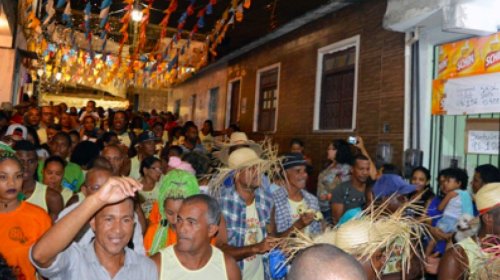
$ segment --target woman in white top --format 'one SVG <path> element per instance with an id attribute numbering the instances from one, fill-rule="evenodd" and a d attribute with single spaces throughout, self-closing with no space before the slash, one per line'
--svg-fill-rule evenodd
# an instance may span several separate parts
<path id="1" fill-rule="evenodd" d="M 153 156 L 150 156 L 143 159 L 141 163 L 140 170 L 141 177 L 140 181 L 143 185 L 143 189 L 139 192 L 139 196 L 142 210 L 147 219 L 152 208 L 153 203 L 157 200 L 158 194 L 158 182 L 163 173 L 161 162 L 159 159 Z"/>
<path id="2" fill-rule="evenodd" d="M 217 136 L 213 128 L 213 124 L 211 120 L 205 120 L 205 121 L 199 133 L 199 136 L 201 143 L 204 147 L 207 152 L 212 152 L 212 150 L 215 144 L 215 136 Z"/>

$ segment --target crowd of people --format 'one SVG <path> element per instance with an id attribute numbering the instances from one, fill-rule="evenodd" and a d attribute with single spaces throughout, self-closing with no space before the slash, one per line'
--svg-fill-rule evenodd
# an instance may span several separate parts
<path id="1" fill-rule="evenodd" d="M 260 142 L 253 141 L 234 124 L 224 131 L 215 131 L 210 120 L 204 122 L 200 130 L 192 120 L 183 122 L 170 112 L 134 112 L 130 110 L 105 110 L 90 99 L 84 108 L 69 107 L 65 104 L 41 106 L 22 102 L 14 111 L 0 111 L 0 279 L 242 279 L 246 280 L 291 279 L 500 279 L 500 170 L 491 164 L 477 166 L 472 178 L 461 168 L 446 168 L 433 180 L 428 169 L 422 166 L 415 169 L 406 181 L 396 165 L 375 166 L 359 135 L 354 144 L 335 138 L 325 149 L 326 166 L 316 172 L 301 139 L 290 139 L 290 144 L 281 155 L 271 139 Z M 311 180 L 312 174 L 319 174 L 316 180 Z"/>

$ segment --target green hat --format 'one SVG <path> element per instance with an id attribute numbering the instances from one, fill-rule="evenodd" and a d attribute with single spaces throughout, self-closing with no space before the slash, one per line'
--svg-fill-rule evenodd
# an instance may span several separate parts
<path id="1" fill-rule="evenodd" d="M 166 217 L 164 203 L 167 199 L 183 199 L 200 193 L 198 182 L 194 175 L 186 171 L 174 169 L 168 172 L 159 182 L 158 206 L 161 217 L 161 221 L 156 231 L 150 251 L 151 256 L 164 246 L 166 239 L 167 241 L 168 227 L 166 221 Z"/>

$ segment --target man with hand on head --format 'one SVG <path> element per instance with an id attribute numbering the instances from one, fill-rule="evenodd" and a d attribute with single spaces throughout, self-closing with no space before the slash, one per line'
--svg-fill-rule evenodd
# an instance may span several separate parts
<path id="1" fill-rule="evenodd" d="M 85 197 L 89 197 L 95 193 L 107 182 L 109 178 L 113 176 L 112 171 L 104 168 L 94 167 L 87 172 L 85 182 L 82 186 L 81 191 L 68 201 L 68 206 L 60 212 L 58 217 L 57 222 L 61 221 L 61 220 L 75 209 L 84 201 Z M 138 253 L 145 256 L 142 231 L 143 226 L 139 214 L 137 211 L 138 206 L 136 206 L 136 212 L 134 216 L 134 230 L 131 244 L 134 246 L 128 246 Z M 81 229 L 79 233 L 75 236 L 74 241 L 82 245 L 91 243 L 95 236 L 95 231 L 90 230 L 88 222 Z"/>
<path id="2" fill-rule="evenodd" d="M 134 252 L 126 247 L 132 236 L 134 227 L 134 204 L 132 198 L 142 187 L 138 182 L 130 178 L 110 177 L 99 189 L 96 193 L 89 196 L 75 209 L 57 223 L 31 248 L 30 259 L 42 276 L 52 279 L 157 279 L 157 273 L 154 263 L 149 259 Z M 91 243 L 82 245 L 71 242 L 80 230 L 90 219 L 90 227 L 95 233 L 95 240 Z"/>

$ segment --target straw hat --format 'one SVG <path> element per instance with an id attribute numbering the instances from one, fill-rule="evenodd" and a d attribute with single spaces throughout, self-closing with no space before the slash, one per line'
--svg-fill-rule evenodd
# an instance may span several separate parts
<path id="1" fill-rule="evenodd" d="M 254 166 L 255 165 L 264 163 L 265 161 L 259 157 L 259 156 L 255 151 L 250 148 L 243 147 L 231 153 L 228 158 L 228 168 L 233 170 L 237 170 L 245 168 Z"/>
<path id="2" fill-rule="evenodd" d="M 13 111 L 13 107 L 14 108 L 11 102 L 2 102 L 0 106 L 0 110 L 7 111 Z"/>
<path id="3" fill-rule="evenodd" d="M 352 220 L 341 226 L 333 230 L 328 231 L 314 238 L 313 241 L 316 243 L 326 243 L 334 245 L 345 251 L 350 254 L 358 254 L 361 247 L 366 245 L 373 240 L 373 227 L 371 222 L 367 220 Z"/>
<path id="4" fill-rule="evenodd" d="M 252 172 L 251 176 L 261 176 L 265 175 L 270 179 L 274 178 L 275 174 L 281 167 L 281 159 L 277 155 L 277 145 L 273 145 L 271 139 L 265 139 L 260 146 L 254 143 L 247 147 L 242 147 L 230 153 L 232 154 L 226 153 L 227 157 L 226 164 L 218 168 L 216 173 L 212 177 L 209 184 L 210 192 L 213 196 L 217 197 L 219 195 L 220 187 L 226 184 L 226 179 L 234 175 L 239 171 L 249 167 L 255 167 L 255 172 Z M 256 152 L 255 145 L 259 146 Z"/>
<path id="5" fill-rule="evenodd" d="M 253 141 L 248 139 L 246 133 L 242 132 L 233 132 L 230 137 L 230 140 L 228 144 L 223 144 L 221 150 L 214 154 L 224 165 L 228 165 L 229 154 L 231 153 L 231 149 L 237 146 L 243 146 L 252 149 L 259 157 L 262 155 L 263 151 L 262 147 L 257 143 Z"/>
<path id="6" fill-rule="evenodd" d="M 485 185 L 476 193 L 475 198 L 476 203 L 478 211 L 483 214 L 496 207 L 500 206 L 500 183 L 490 183 Z"/>
<path id="7" fill-rule="evenodd" d="M 388 202 L 376 207 L 372 204 L 368 209 L 363 212 L 361 217 L 349 221 L 335 228 L 331 229 L 312 239 L 309 238 L 299 231 L 294 231 L 295 235 L 281 240 L 279 247 L 286 253 L 288 262 L 301 250 L 319 243 L 325 243 L 334 245 L 359 259 L 365 259 L 369 258 L 378 250 L 383 250 L 388 256 L 394 252 L 402 252 L 401 265 L 403 271 L 409 271 L 410 264 L 409 260 L 412 254 L 422 259 L 423 253 L 420 244 L 422 234 L 426 232 L 425 225 L 410 217 L 403 216 L 404 209 L 414 207 L 415 198 L 401 206 L 401 209 L 393 213 L 387 212 Z"/>

